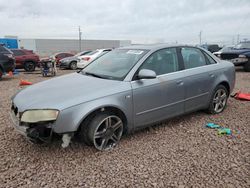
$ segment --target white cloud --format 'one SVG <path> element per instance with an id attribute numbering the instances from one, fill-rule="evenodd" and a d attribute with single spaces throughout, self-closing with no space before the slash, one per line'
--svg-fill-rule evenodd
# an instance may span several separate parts
<path id="1" fill-rule="evenodd" d="M 234 37 L 239 34 L 250 39 L 250 0 L 206 0 L 202 1 L 198 0 L 181 0 L 177 1 L 169 0 L 125 0 L 121 1 L 113 0 L 94 0 L 90 1 L 76 0 L 69 0 L 65 1 L 59 0 L 12 0 L 8 2 L 0 0 L 0 36 L 9 35 L 16 35 L 22 38 L 77 38 L 78 34 L 77 28 L 79 24 L 83 31 L 83 37 L 90 39 L 130 39 L 136 42 L 161 42 L 198 43 L 198 32 L 202 30 L 204 42 L 231 42 Z"/>

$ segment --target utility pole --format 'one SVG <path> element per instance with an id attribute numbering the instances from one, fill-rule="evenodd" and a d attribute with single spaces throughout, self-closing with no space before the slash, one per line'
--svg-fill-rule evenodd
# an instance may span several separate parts
<path id="1" fill-rule="evenodd" d="M 82 32 L 81 31 L 81 27 L 79 25 L 79 52 L 81 52 L 81 38 Z"/>
<path id="2" fill-rule="evenodd" d="M 238 33 L 237 38 L 237 45 L 240 41 L 240 35 Z"/>
<path id="3" fill-rule="evenodd" d="M 202 41 L 202 39 L 201 41 L 202 35 L 202 31 L 200 31 L 199 36 L 200 46 Z"/>

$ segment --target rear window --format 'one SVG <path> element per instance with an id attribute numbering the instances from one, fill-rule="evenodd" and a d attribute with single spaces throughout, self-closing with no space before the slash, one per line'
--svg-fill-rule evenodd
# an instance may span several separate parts
<path id="1" fill-rule="evenodd" d="M 26 54 L 22 51 L 20 50 L 19 50 L 12 50 L 12 51 L 15 57 L 16 56 L 21 56 Z"/>

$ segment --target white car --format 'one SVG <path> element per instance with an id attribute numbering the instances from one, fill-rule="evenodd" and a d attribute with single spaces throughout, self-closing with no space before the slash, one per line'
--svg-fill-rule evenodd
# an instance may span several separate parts
<path id="1" fill-rule="evenodd" d="M 113 49 L 98 49 L 94 51 L 89 53 L 86 55 L 81 56 L 77 57 L 81 60 L 79 62 L 78 60 L 77 67 L 78 68 L 84 68 L 86 66 L 92 61 L 99 56 L 112 50 Z"/>

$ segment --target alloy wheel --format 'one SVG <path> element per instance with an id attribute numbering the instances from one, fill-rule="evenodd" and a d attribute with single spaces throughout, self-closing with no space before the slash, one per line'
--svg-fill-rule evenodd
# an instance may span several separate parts
<path id="1" fill-rule="evenodd" d="M 77 64 L 74 62 L 72 62 L 70 66 L 71 69 L 73 70 L 77 69 Z"/>
<path id="2" fill-rule="evenodd" d="M 218 89 L 215 94 L 213 100 L 213 104 L 214 110 L 217 114 L 218 113 L 222 112 L 225 107 L 227 100 L 227 92 L 223 89 Z"/>
<path id="3" fill-rule="evenodd" d="M 98 125 L 95 130 L 94 135 L 94 146 L 99 150 L 108 150 L 116 146 L 120 139 L 122 135 L 123 129 L 123 123 L 121 119 L 117 116 L 113 115 L 110 115 L 102 120 Z"/>

